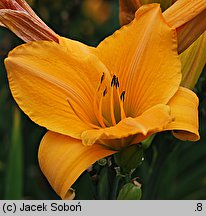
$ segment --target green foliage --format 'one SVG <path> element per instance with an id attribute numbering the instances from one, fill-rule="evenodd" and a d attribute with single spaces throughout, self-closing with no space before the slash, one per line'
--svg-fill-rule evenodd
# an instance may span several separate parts
<path id="1" fill-rule="evenodd" d="M 98 198 L 104 200 L 110 199 L 109 198 L 110 191 L 109 176 L 109 171 L 108 167 L 103 167 L 103 168 L 100 173 L 99 175 L 99 179 L 97 187 Z"/>
<path id="2" fill-rule="evenodd" d="M 84 200 L 94 200 L 95 198 L 95 189 L 91 178 L 88 172 L 85 172 L 75 183 L 73 187 L 75 188 L 75 199 Z"/>
<path id="3" fill-rule="evenodd" d="M 122 168 L 122 172 L 125 174 L 129 173 L 134 169 L 135 169 L 142 164 L 143 152 L 144 149 L 143 148 L 141 145 L 132 145 L 126 148 L 121 150 L 121 151 L 114 155 L 115 161 L 115 162 L 118 166 Z"/>
<path id="4" fill-rule="evenodd" d="M 19 109 L 15 108 L 13 117 L 13 121 L 11 139 L 11 146 L 9 151 L 9 155 L 7 169 L 8 170 L 6 174 L 6 182 L 5 187 L 6 185 L 5 195 L 5 199 L 21 199 L 23 194 L 21 193 L 23 193 L 22 188 L 23 190 L 23 161 L 22 146 L 21 125 L 21 121 Z"/>

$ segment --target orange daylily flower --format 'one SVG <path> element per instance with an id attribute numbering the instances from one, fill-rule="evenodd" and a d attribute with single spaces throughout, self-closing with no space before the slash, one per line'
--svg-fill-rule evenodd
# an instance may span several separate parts
<path id="1" fill-rule="evenodd" d="M 199 139 L 198 128 L 198 98 L 192 91 L 180 86 L 181 78 L 181 66 L 177 50 L 177 44 L 176 31 L 169 26 L 162 15 L 159 5 L 153 4 L 143 6 L 136 12 L 135 19 L 128 25 L 123 27 L 112 35 L 101 42 L 96 48 L 87 46 L 79 42 L 60 37 L 58 43 L 46 41 L 34 42 L 22 45 L 11 51 L 5 61 L 11 91 L 16 101 L 20 107 L 33 121 L 49 130 L 41 141 L 39 152 L 39 163 L 42 171 L 56 192 L 62 199 L 71 198 L 72 193 L 69 189 L 82 172 L 92 164 L 99 159 L 113 154 L 125 147 L 139 143 L 154 133 L 167 130 L 171 130 L 176 137 L 182 140 L 190 140 L 194 141 Z"/>
<path id="2" fill-rule="evenodd" d="M 27 3 L 25 0 L 1 0 L 0 3 L 0 26 L 6 27 L 12 31 L 19 37 L 26 42 L 34 41 L 43 40 L 55 41 L 58 42 L 58 35 L 51 30 L 35 13 Z"/>

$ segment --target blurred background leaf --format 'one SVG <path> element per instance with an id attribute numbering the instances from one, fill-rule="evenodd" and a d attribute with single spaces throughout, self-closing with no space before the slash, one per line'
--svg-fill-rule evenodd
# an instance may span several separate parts
<path id="1" fill-rule="evenodd" d="M 10 93 L 5 68 L 3 62 L 9 51 L 16 46 L 23 43 L 22 41 L 6 29 L 1 28 L 0 31 L 0 131 L 0 198 L 5 200 L 5 193 L 7 198 L 38 199 L 59 199 L 39 169 L 37 157 L 39 143 L 46 130 L 36 125 L 21 111 L 21 121 L 20 126 L 16 128 L 16 138 L 12 138 L 13 125 L 15 113 L 13 112 L 17 107 Z M 150 147 L 145 151 L 143 164 L 132 174 L 142 185 L 142 199 L 206 199 L 206 123 L 206 71 L 204 71 L 195 89 L 200 99 L 200 130 L 201 140 L 195 143 L 189 142 L 182 142 L 172 137 L 170 133 L 159 134 L 154 138 Z M 113 1 L 107 0 L 86 0 L 82 1 L 78 0 L 69 1 L 65 0 L 27 0 L 38 15 L 58 34 L 95 46 L 103 39 L 119 28 L 118 5 L 118 0 Z M 93 167 L 92 173 L 85 171 L 76 182 L 73 187 L 76 189 L 76 199 L 99 199 L 108 198 L 107 188 L 109 181 L 109 185 L 112 189 L 114 184 L 109 177 L 115 173 L 108 173 L 108 166 L 100 167 L 97 163 Z M 17 191 L 13 194 L 8 191 L 18 185 Z M 96 190 L 97 186 L 102 188 L 102 193 L 98 194 Z M 99 181 L 98 175 L 104 176 L 104 181 Z M 14 177 L 18 177 L 18 182 L 12 181 Z M 14 161 L 10 162 L 12 157 Z M 14 160 L 18 161 L 17 165 Z"/>
<path id="2" fill-rule="evenodd" d="M 5 199 L 21 199 L 23 194 L 23 189 L 22 191 L 23 185 L 23 160 L 22 143 L 21 126 L 21 122 L 20 111 L 16 108 L 14 109 L 12 126 L 11 141 L 11 147 L 10 145 L 8 160 L 6 168 L 7 172 L 6 172 L 5 193 Z"/>

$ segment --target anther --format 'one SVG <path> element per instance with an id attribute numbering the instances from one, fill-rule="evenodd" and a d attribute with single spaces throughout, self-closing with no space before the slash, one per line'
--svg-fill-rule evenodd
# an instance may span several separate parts
<path id="1" fill-rule="evenodd" d="M 116 75 L 113 75 L 113 77 L 111 83 L 111 87 L 116 86 Z"/>
<path id="2" fill-rule="evenodd" d="M 104 71 L 101 77 L 100 81 L 101 85 L 105 77 L 105 74 Z"/>
<path id="3" fill-rule="evenodd" d="M 102 95 L 103 95 L 103 98 L 107 93 L 107 88 L 105 88 Z"/>
<path id="4" fill-rule="evenodd" d="M 117 78 L 116 76 L 115 83 L 115 87 L 118 88 L 119 86 L 118 76 Z"/>
<path id="5" fill-rule="evenodd" d="M 125 97 L 125 91 L 123 91 L 120 96 L 121 101 L 123 101 L 124 103 Z"/>

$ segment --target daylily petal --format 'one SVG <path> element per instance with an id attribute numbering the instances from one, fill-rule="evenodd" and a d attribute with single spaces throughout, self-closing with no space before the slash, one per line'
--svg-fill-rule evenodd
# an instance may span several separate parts
<path id="1" fill-rule="evenodd" d="M 103 64 L 93 55 L 87 55 L 83 52 L 78 52 L 78 58 L 75 54 L 77 47 L 73 52 L 54 42 L 49 42 L 43 41 L 41 42 L 34 42 L 20 46 L 11 51 L 8 57 L 5 61 L 11 91 L 18 104 L 25 113 L 34 121 L 38 124 L 45 127 L 50 130 L 77 138 L 79 138 L 82 131 L 94 128 L 92 124 L 97 124 L 93 109 L 93 97 L 98 86 L 102 73 L 107 70 Z"/>
<path id="2" fill-rule="evenodd" d="M 0 3 L 0 9 L 3 9 L 8 8 L 14 10 L 23 10 L 21 11 L 25 10 L 16 2 L 18 1 L 5 0 L 1 0 Z"/>
<path id="3" fill-rule="evenodd" d="M 199 78 L 204 67 L 206 63 L 206 32 L 198 38 L 191 46 L 180 55 L 180 57 L 182 65 L 182 70 L 183 78 L 182 76 L 181 86 L 188 88 L 193 89 Z"/>
<path id="4" fill-rule="evenodd" d="M 42 171 L 57 194 L 63 199 L 67 199 L 72 194 L 69 190 L 72 185 L 76 180 L 87 168 L 98 160 L 102 158 L 110 155 L 116 152 L 108 149 L 101 145 L 94 145 L 89 147 L 82 145 L 81 140 L 73 139 L 67 136 L 62 135 L 52 132 L 47 132 L 41 142 L 39 149 L 39 155 L 38 153 L 40 167 Z"/>
<path id="5" fill-rule="evenodd" d="M 26 42 L 42 40 L 46 40 L 58 42 L 58 35 L 53 32 L 48 26 L 41 21 L 41 22 L 28 14 L 24 11 L 16 11 L 8 9 L 0 9 L 0 23 L 2 24 L 13 32 L 19 37 Z"/>
<path id="6" fill-rule="evenodd" d="M 0 3 L 0 25 L 8 28 L 12 31 L 19 37 L 26 42 L 40 40 L 48 40 L 58 42 L 58 35 L 43 22 L 35 13 L 25 0 L 13 0 L 15 1 L 7 0 L 2 0 Z"/>
<path id="7" fill-rule="evenodd" d="M 124 106 L 127 116 L 135 117 L 139 115 L 149 108 L 157 104 L 162 103 L 166 104 L 178 89 L 181 78 L 180 63 L 177 53 L 176 34 L 175 30 L 171 29 L 165 22 L 161 14 L 160 7 L 156 4 L 144 5 L 137 11 L 135 20 L 130 24 L 121 28 L 112 35 L 99 44 L 97 48 L 97 54 L 99 57 L 112 73 L 118 76 L 120 83 L 120 91 L 126 90 Z"/>
<path id="8" fill-rule="evenodd" d="M 0 5 L 0 9 L 9 9 L 19 11 L 24 11 L 31 15 L 32 16 L 39 20 L 41 20 L 35 13 L 25 0 L 1 0 Z"/>
<path id="9" fill-rule="evenodd" d="M 90 54 L 95 52 L 95 48 L 82 43 L 78 41 L 63 37 L 59 37 L 59 44 L 66 48 L 70 52 L 74 55 L 79 56 L 80 54 L 80 56 L 84 53 L 86 55 L 90 55 Z"/>
<path id="10" fill-rule="evenodd" d="M 163 13 L 164 18 L 166 19 L 169 24 L 170 25 L 175 28 L 177 28 L 183 25 L 194 18 L 195 17 L 199 14 L 206 9 L 206 0 L 178 0 L 170 7 Z"/>
<path id="11" fill-rule="evenodd" d="M 173 135 L 179 139 L 184 140 L 196 141 L 199 139 L 198 126 L 198 105 L 199 101 L 195 93 L 194 93 L 190 90 L 186 88 L 180 87 L 179 89 L 174 96 L 169 102 L 168 104 L 171 108 L 171 115 L 175 117 L 175 120 L 169 124 L 167 126 L 165 130 L 174 130 Z"/>
<path id="12" fill-rule="evenodd" d="M 16 1 L 4 0 L 5 1 L 0 1 L 0 13 L 3 9 L 4 12 L 4 9 L 8 9 L 8 11 L 14 11 L 14 10 L 18 11 L 25 12 L 24 8 L 21 7 Z M 0 15 L 0 26 L 6 27 L 2 22 L 2 18 Z"/>
<path id="13" fill-rule="evenodd" d="M 204 10 L 204 11 L 190 21 L 185 24 L 177 29 L 178 41 L 178 52 L 181 53 L 189 47 L 194 41 L 198 39 L 198 38 L 202 33 L 206 31 L 206 10 Z"/>
<path id="14" fill-rule="evenodd" d="M 163 13 L 163 15 L 168 24 L 177 29 L 178 41 L 178 52 L 181 53 L 187 48 L 206 30 L 206 0 L 178 0 L 170 7 Z"/>
<path id="15" fill-rule="evenodd" d="M 121 26 L 129 23 L 134 19 L 135 13 L 137 10 L 139 8 L 144 4 L 158 3 L 161 5 L 161 9 L 164 11 L 165 10 L 175 2 L 177 0 L 119 0 L 120 9 L 119 12 L 120 22 Z"/>
<path id="16" fill-rule="evenodd" d="M 32 9 L 28 3 L 24 0 L 15 0 L 15 2 L 14 2 L 14 0 L 12 4 L 13 4 L 17 5 L 15 3 L 16 2 L 22 9 L 32 16 L 38 20 L 43 23 L 43 22 L 36 14 Z M 19 10 L 18 7 L 16 6 L 18 8 L 11 8 L 12 9 Z M 10 0 L 3 0 L 9 2 L 11 4 L 10 2 L 12 1 Z"/>
<path id="17" fill-rule="evenodd" d="M 159 2 L 161 4 L 161 8 L 165 9 L 168 8 L 163 14 L 165 19 L 171 26 L 176 28 L 177 32 L 178 42 L 178 52 L 181 53 L 191 45 L 206 29 L 206 0 L 179 0 L 176 2 L 176 0 L 172 0 L 168 1 L 162 0 L 157 1 L 153 0 L 134 0 L 130 1 L 124 0 L 120 0 L 120 24 L 123 25 L 130 23 L 134 18 L 136 10 L 143 4 L 147 4 L 155 2 Z M 169 7 L 169 6 L 175 2 L 175 4 Z"/>
<path id="18" fill-rule="evenodd" d="M 147 110 L 141 115 L 135 118 L 128 117 L 119 122 L 118 124 L 112 127 L 109 127 L 96 130 L 89 130 L 83 132 L 81 137 L 83 144 L 87 145 L 91 145 L 95 143 L 101 143 L 109 146 L 116 149 L 119 149 L 131 143 L 126 142 L 121 144 L 121 139 L 126 138 L 130 136 L 138 134 L 143 138 L 149 133 L 155 133 L 163 130 L 166 125 L 173 120 L 170 114 L 170 109 L 168 105 L 159 104 Z M 114 146 L 112 140 L 114 140 Z M 137 140 L 140 142 L 141 140 Z"/>

